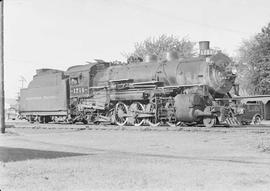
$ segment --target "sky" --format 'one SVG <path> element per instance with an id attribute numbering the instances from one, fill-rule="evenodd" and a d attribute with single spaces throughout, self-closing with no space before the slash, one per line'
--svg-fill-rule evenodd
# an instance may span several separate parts
<path id="1" fill-rule="evenodd" d="M 209 40 L 212 47 L 217 47 L 234 57 L 242 41 L 250 38 L 257 33 L 270 22 L 270 0 L 265 0 L 4 0 L 4 53 L 5 75 L 5 97 L 14 99 L 22 86 L 26 87 L 36 73 L 36 69 L 49 68 L 64 70 L 73 65 L 86 64 L 86 61 L 94 61 L 94 59 L 102 59 L 106 61 L 125 60 L 123 53 L 133 52 L 135 42 L 140 42 L 149 37 L 156 37 L 163 34 L 174 35 L 180 38 L 187 37 L 192 41 L 197 42 L 204 40 Z M 26 79 L 23 85 L 21 81 L 22 77 Z"/>

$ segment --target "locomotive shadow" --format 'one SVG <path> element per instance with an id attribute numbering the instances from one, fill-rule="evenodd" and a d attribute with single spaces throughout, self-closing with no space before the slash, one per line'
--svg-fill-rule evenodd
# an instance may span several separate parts
<path id="1" fill-rule="evenodd" d="M 35 159 L 50 159 L 67 157 L 76 156 L 88 155 L 90 154 L 78 153 L 66 152 L 52 151 L 38 150 L 32 149 L 18 148 L 4 147 L 0 147 L 0 161 L 3 162 L 11 162 L 28 160 Z"/>

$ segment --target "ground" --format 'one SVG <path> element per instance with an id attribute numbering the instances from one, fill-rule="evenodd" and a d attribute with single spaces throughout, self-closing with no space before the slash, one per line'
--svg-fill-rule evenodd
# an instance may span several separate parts
<path id="1" fill-rule="evenodd" d="M 208 130 L 197 128 L 187 128 L 171 130 L 132 129 L 112 128 L 105 127 L 101 128 L 91 126 L 90 128 L 60 129 L 14 128 L 8 128 L 6 134 L 0 136 L 0 185 L 1 191 L 14 190 L 115 190 L 224 190 L 270 190 L 270 129 L 258 127 L 258 130 L 242 129 L 217 129 Z"/>

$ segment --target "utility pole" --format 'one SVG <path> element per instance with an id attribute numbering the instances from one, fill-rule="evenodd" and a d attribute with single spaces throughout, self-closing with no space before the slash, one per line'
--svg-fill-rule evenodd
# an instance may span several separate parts
<path id="1" fill-rule="evenodd" d="M 0 0 L 0 121 L 1 133 L 5 133 L 5 107 L 4 88 L 4 54 L 3 56 L 4 50 L 3 52 L 4 47 L 3 30 L 4 23 L 3 12 L 3 0 Z"/>

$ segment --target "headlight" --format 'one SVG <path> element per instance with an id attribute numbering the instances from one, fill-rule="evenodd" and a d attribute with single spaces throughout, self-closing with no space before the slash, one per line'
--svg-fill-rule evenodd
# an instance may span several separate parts
<path id="1" fill-rule="evenodd" d="M 235 74 L 233 75 L 237 74 L 237 70 L 234 66 L 232 69 L 232 74 Z"/>

